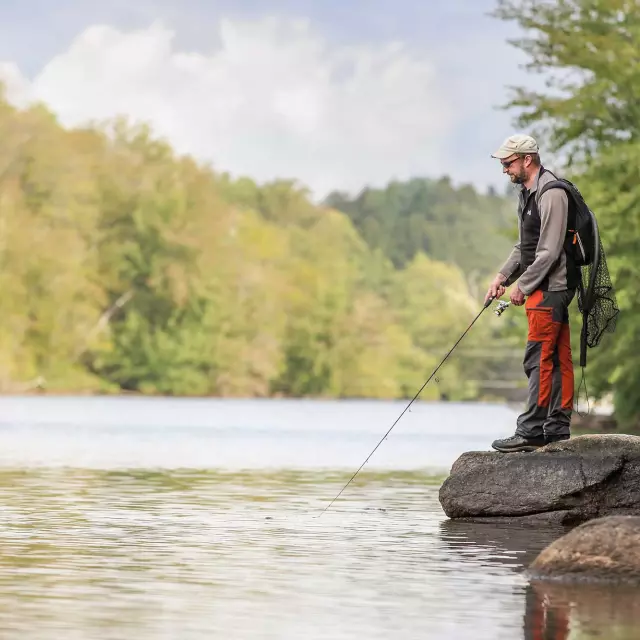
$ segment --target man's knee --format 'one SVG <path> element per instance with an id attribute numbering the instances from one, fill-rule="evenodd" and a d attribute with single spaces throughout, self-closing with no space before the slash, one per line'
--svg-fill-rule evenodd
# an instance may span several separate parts
<path id="1" fill-rule="evenodd" d="M 542 342 L 528 341 L 523 360 L 523 368 L 526 375 L 530 377 L 533 372 L 540 369 L 540 365 L 542 352 Z"/>

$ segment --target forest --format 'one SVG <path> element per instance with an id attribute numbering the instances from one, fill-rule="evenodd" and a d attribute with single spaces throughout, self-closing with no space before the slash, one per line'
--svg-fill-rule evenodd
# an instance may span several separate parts
<path id="1" fill-rule="evenodd" d="M 323 204 L 313 203 L 304 187 L 286 180 L 260 185 L 248 178 L 233 179 L 187 157 L 180 157 L 146 127 L 131 125 L 121 119 L 98 128 L 64 130 L 42 105 L 18 112 L 5 101 L 0 105 L 0 254 L 1 258 L 0 385 L 4 394 L 27 391 L 231 396 L 352 397 L 393 398 L 411 396 L 478 311 L 487 278 L 512 243 L 513 209 L 507 198 L 452 185 L 448 179 L 417 179 L 379 191 L 366 190 L 352 201 L 333 193 Z M 446 363 L 439 380 L 423 397 L 461 399 L 478 397 L 485 356 L 473 354 L 501 324 L 488 321 L 473 332 L 457 360 Z"/>

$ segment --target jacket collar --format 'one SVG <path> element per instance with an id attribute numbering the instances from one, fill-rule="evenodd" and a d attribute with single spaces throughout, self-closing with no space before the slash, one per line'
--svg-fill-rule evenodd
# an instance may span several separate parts
<path id="1" fill-rule="evenodd" d="M 527 201 L 530 196 L 536 192 L 538 188 L 539 182 L 541 176 L 545 171 L 544 167 L 541 165 L 537 172 L 535 177 L 534 182 L 530 190 L 526 189 L 524 185 L 521 186 L 521 197 L 523 201 Z"/>
<path id="2" fill-rule="evenodd" d="M 539 170 L 537 171 L 535 179 L 533 184 L 530 190 L 530 194 L 532 194 L 536 192 L 538 188 L 539 182 L 541 176 L 544 171 L 544 167 L 540 166 Z"/>

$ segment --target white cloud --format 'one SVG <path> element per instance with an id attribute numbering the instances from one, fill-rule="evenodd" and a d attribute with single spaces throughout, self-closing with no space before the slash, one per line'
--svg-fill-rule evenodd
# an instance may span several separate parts
<path id="1" fill-rule="evenodd" d="M 85 30 L 64 53 L 52 59 L 30 83 L 11 65 L 0 65 L 0 75 L 9 78 L 9 98 L 23 103 L 28 98 L 45 101 L 65 125 L 73 126 L 122 114 L 150 123 L 157 134 L 167 138 L 179 150 L 213 162 L 218 169 L 264 181 L 279 177 L 296 177 L 320 196 L 337 187 L 355 192 L 365 184 L 385 185 L 391 178 L 441 174 L 440 158 L 455 126 L 460 103 L 448 98 L 439 83 L 436 69 L 426 56 L 412 53 L 400 44 L 342 47 L 334 46 L 313 30 L 308 22 L 272 18 L 252 23 L 221 21 L 217 38 L 219 46 L 209 55 L 175 50 L 172 31 L 157 23 L 144 30 L 123 32 L 107 26 L 93 26 Z"/>

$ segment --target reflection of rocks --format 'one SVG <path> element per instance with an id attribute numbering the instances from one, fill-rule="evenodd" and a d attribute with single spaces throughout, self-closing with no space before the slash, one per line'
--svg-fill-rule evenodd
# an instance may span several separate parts
<path id="1" fill-rule="evenodd" d="M 586 638 L 602 638 L 608 640 L 629 640 L 640 637 L 640 592 L 637 587 L 622 584 L 566 583 L 536 577 L 527 584 L 522 595 L 522 635 L 513 635 L 514 640 L 575 640 Z M 439 523 L 440 539 L 451 554 L 465 562 L 473 562 L 474 566 L 486 566 L 488 572 L 499 563 L 520 574 L 547 548 L 553 546 L 554 541 L 565 538 L 578 529 L 554 526 L 531 527 L 503 520 L 498 523 L 483 521 L 477 522 L 450 519 Z M 593 521 L 578 528 L 586 527 L 597 522 Z M 640 546 L 636 540 L 635 545 L 640 555 Z"/>
<path id="2" fill-rule="evenodd" d="M 567 441 L 552 444 L 532 453 L 469 452 L 460 456 L 453 465 L 449 476 L 440 488 L 440 503 L 449 518 L 515 518 L 523 521 L 574 524 L 604 515 L 621 514 L 640 514 L 640 436 L 610 435 L 582 435 Z"/>
<path id="3" fill-rule="evenodd" d="M 567 528 L 556 526 L 549 526 L 533 528 L 503 521 L 499 522 L 478 522 L 459 520 L 446 520 L 440 523 L 440 536 L 443 542 L 458 555 L 467 556 L 476 560 L 480 554 L 487 556 L 492 562 L 496 561 L 509 566 L 516 572 L 524 571 L 542 550 L 565 533 Z"/>
<path id="4" fill-rule="evenodd" d="M 630 640 L 639 636 L 638 629 L 640 625 L 640 598 L 636 587 L 590 584 L 571 584 L 556 582 L 545 582 L 535 580 L 527 586 L 524 622 L 523 640 L 566 640 L 570 638 L 606 638 L 606 640 Z"/>
<path id="5" fill-rule="evenodd" d="M 535 578 L 529 581 L 522 596 L 522 635 L 513 635 L 514 640 L 575 640 L 586 638 L 602 638 L 608 640 L 629 640 L 640 637 L 640 592 L 637 587 L 622 584 L 570 583 Z M 490 572 L 497 562 L 520 574 L 542 552 L 569 531 L 568 527 L 554 527 L 550 526 L 530 527 L 510 522 L 490 523 L 485 520 L 474 522 L 459 520 L 445 520 L 439 524 L 441 540 L 455 557 L 473 562 L 475 566 L 486 566 Z"/>
<path id="6" fill-rule="evenodd" d="M 575 528 L 546 547 L 530 565 L 529 573 L 534 577 L 527 589 L 525 620 L 525 640 L 536 638 L 562 640 L 569 638 L 569 632 L 578 629 L 588 637 L 605 637 L 609 640 L 628 640 L 639 637 L 637 630 L 640 625 L 640 600 L 638 586 L 640 579 L 640 516 L 610 516 L 589 521 Z"/>
<path id="7" fill-rule="evenodd" d="M 611 516 L 590 521 L 574 529 L 545 548 L 530 566 L 531 572 L 537 576 L 554 576 L 600 578 L 640 581 L 640 516 Z"/>

